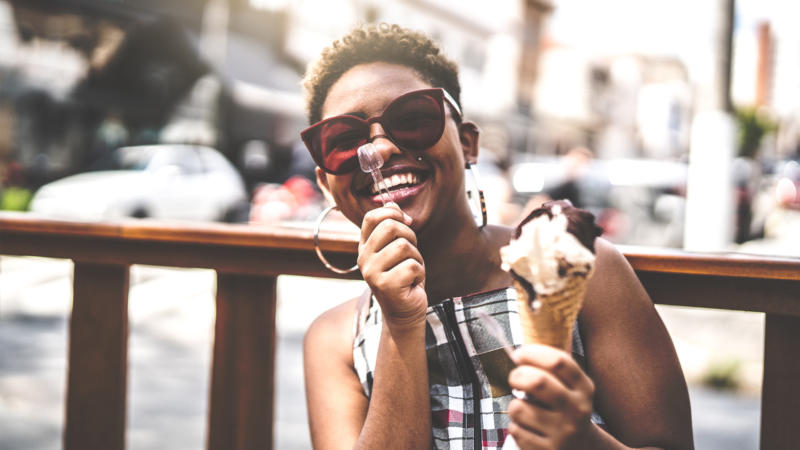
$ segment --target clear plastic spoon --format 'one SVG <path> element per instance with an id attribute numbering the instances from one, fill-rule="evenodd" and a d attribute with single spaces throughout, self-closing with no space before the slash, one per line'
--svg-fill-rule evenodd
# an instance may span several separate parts
<path id="1" fill-rule="evenodd" d="M 511 361 L 514 362 L 513 353 L 514 347 L 507 339 L 499 323 L 491 316 L 484 311 L 479 310 L 477 313 L 478 317 L 486 330 L 499 342 Z M 512 393 L 516 398 L 527 399 L 528 395 L 523 391 L 512 389 Z M 504 448 L 518 449 L 518 447 L 513 446 L 504 446 Z"/>
<path id="2" fill-rule="evenodd" d="M 501 345 L 504 350 L 510 359 L 513 361 L 513 345 L 509 342 L 497 320 L 492 317 L 483 311 L 478 311 L 477 314 L 482 323 L 485 327 Z"/>
<path id="3" fill-rule="evenodd" d="M 380 169 L 384 163 L 383 159 L 375 147 L 372 143 L 368 143 L 359 147 L 357 151 L 361 170 L 366 173 L 370 173 L 380 194 L 381 200 L 384 206 L 388 203 L 393 201 L 392 197 L 385 185 Z"/>

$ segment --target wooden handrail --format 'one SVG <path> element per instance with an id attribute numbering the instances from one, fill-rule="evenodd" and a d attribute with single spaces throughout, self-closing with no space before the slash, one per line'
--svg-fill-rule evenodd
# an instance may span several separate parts
<path id="1" fill-rule="evenodd" d="M 298 250 L 306 252 L 313 250 L 312 231 L 311 227 L 262 226 L 148 221 L 90 222 L 63 221 L 33 216 L 28 213 L 0 213 L 0 236 L 58 237 L 62 239 L 77 238 L 96 239 L 98 243 L 109 240 L 124 241 L 134 243 L 180 243 L 219 246 L 233 248 L 242 247 L 269 250 Z M 628 246 L 618 246 L 636 271 L 764 279 L 800 280 L 800 258 L 792 258 L 731 253 L 695 253 L 669 249 Z M 357 235 L 353 233 L 326 231 L 321 232 L 321 246 L 328 252 L 354 256 L 357 250 Z M 28 250 L 42 257 L 57 251 L 44 248 L 32 248 Z M 214 268 L 214 261 L 198 260 L 190 266 Z M 136 255 L 120 255 L 132 264 L 139 263 Z M 337 278 L 335 274 L 326 272 L 327 276 Z"/>
<path id="2" fill-rule="evenodd" d="M 309 226 L 260 226 L 170 221 L 142 220 L 125 220 L 113 222 L 87 222 L 58 220 L 24 213 L 0 212 L 0 231 L 8 233 L 24 233 L 34 235 L 58 235 L 65 236 L 130 240 L 128 241 L 177 242 L 201 244 L 301 250 L 313 250 L 313 229 Z M 325 231 L 321 237 L 323 246 L 330 251 L 353 253 L 357 252 L 357 236 L 355 232 Z"/>
<path id="3" fill-rule="evenodd" d="M 208 268 L 218 271 L 217 310 L 212 374 L 208 448 L 213 449 L 265 448 L 271 446 L 275 332 L 276 276 L 283 274 L 359 279 L 358 273 L 342 276 L 327 271 L 314 255 L 311 228 L 302 228 L 145 221 L 128 221 L 93 223 L 50 220 L 26 214 L 0 213 L 0 254 L 65 258 L 75 261 L 73 307 L 71 319 L 65 448 L 122 448 L 124 440 L 125 390 L 127 363 L 127 303 L 128 269 L 131 264 Z M 800 438 L 800 372 L 800 339 L 800 259 L 734 254 L 705 254 L 648 248 L 620 247 L 655 303 L 766 313 L 761 448 L 791 448 Z M 329 259 L 341 266 L 352 265 L 357 249 L 357 234 L 328 232 L 322 234 L 321 245 Z"/>
<path id="4" fill-rule="evenodd" d="M 31 255 L 70 259 L 78 261 L 113 264 L 141 264 L 214 269 L 223 272 L 262 275 L 279 275 L 284 274 L 356 279 L 360 278 L 359 274 L 338 275 L 330 272 L 319 262 L 313 250 L 313 230 L 309 228 L 291 227 L 271 227 L 219 224 L 204 224 L 131 220 L 115 222 L 92 223 L 46 219 L 18 213 L 0 213 L 0 254 L 15 255 Z M 330 261 L 349 267 L 353 264 L 358 245 L 354 233 L 326 232 L 321 236 L 320 245 Z"/>
<path id="5" fill-rule="evenodd" d="M 800 259 L 771 256 L 764 256 L 736 253 L 696 253 L 670 249 L 646 247 L 624 246 L 617 246 L 626 257 L 636 271 L 645 271 L 715 276 L 724 276 L 746 278 L 800 280 Z"/>

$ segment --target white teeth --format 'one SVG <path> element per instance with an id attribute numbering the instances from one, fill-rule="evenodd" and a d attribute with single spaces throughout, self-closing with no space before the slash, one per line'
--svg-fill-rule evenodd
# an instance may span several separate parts
<path id="1" fill-rule="evenodd" d="M 384 179 L 384 184 L 387 189 L 391 189 L 394 187 L 401 185 L 416 185 L 419 181 L 417 175 L 412 173 L 405 173 L 403 174 L 395 174 L 389 177 Z M 378 192 L 378 187 L 373 184 L 371 190 L 373 194 Z"/>

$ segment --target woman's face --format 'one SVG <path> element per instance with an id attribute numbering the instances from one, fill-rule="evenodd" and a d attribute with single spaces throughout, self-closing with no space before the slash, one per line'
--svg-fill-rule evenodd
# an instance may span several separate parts
<path id="1" fill-rule="evenodd" d="M 412 228 L 419 231 L 434 223 L 450 220 L 473 220 L 465 198 L 464 179 L 465 158 L 474 163 L 477 153 L 477 134 L 473 145 L 461 143 L 458 126 L 452 116 L 452 111 L 447 108 L 444 132 L 438 142 L 425 151 L 413 153 L 401 150 L 387 138 L 379 137 L 372 141 L 384 161 L 382 173 L 390 188 L 393 199 L 413 220 Z M 354 66 L 339 78 L 332 86 L 322 107 L 322 119 L 343 114 L 349 114 L 367 118 L 379 115 L 392 100 L 407 92 L 433 87 L 421 79 L 417 72 L 405 66 L 380 62 Z M 355 224 L 360 224 L 366 212 L 382 205 L 379 197 L 372 189 L 373 181 L 370 175 L 359 170 L 349 174 L 333 175 L 317 169 L 318 184 L 331 196 L 345 216 Z M 386 135 L 380 124 L 374 123 L 370 129 L 370 136 Z"/>

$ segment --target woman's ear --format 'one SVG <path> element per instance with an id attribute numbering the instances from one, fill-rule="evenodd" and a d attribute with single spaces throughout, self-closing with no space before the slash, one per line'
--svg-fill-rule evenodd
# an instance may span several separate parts
<path id="1" fill-rule="evenodd" d="M 329 186 L 326 174 L 323 170 L 316 166 L 315 171 L 317 184 L 321 191 L 323 195 L 330 205 L 334 205 L 335 202 L 329 188 Z"/>
<path id="2" fill-rule="evenodd" d="M 459 136 L 463 154 L 467 163 L 475 164 L 477 161 L 479 149 L 479 139 L 480 131 L 477 125 L 472 122 L 464 121 L 459 126 Z"/>

